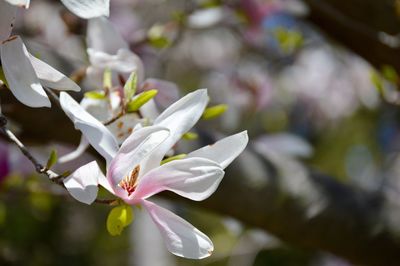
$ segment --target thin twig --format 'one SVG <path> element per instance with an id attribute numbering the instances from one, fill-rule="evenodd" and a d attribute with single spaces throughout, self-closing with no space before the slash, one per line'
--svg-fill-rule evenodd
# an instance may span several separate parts
<path id="1" fill-rule="evenodd" d="M 111 124 L 120 118 L 125 115 L 125 111 L 123 110 L 121 110 L 118 114 L 109 120 L 102 123 L 106 126 L 110 125 Z"/>
<path id="2" fill-rule="evenodd" d="M 45 175 L 53 182 L 62 187 L 66 189 L 62 180 L 67 177 L 64 175 L 60 175 L 42 165 L 31 153 L 19 139 L 15 135 L 12 131 L 7 128 L 7 121 L 6 117 L 0 114 L 0 129 L 7 138 L 17 146 L 22 153 L 34 166 L 37 173 Z M 115 205 L 116 203 L 116 199 L 96 199 L 95 202 L 100 204 Z"/>

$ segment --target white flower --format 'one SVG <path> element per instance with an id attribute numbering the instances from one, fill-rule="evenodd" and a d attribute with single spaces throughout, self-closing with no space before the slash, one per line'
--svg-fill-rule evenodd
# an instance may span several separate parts
<path id="1" fill-rule="evenodd" d="M 96 162 L 92 162 L 81 167 L 64 181 L 65 186 L 74 198 L 89 205 L 97 198 L 97 185 L 100 184 L 112 193 L 122 199 L 128 204 L 140 204 L 144 206 L 162 234 L 165 243 L 169 251 L 175 255 L 190 258 L 199 259 L 209 256 L 213 250 L 213 244 L 209 238 L 186 221 L 167 210 L 151 202 L 148 198 L 162 191 L 168 190 L 190 199 L 198 201 L 206 199 L 216 190 L 224 175 L 223 169 L 229 165 L 244 149 L 248 142 L 247 131 L 223 139 L 210 146 L 204 147 L 190 153 L 183 159 L 176 160 L 160 165 L 165 155 L 186 132 L 191 129 L 201 116 L 207 104 L 208 98 L 206 90 L 199 90 L 187 95 L 169 107 L 155 120 L 154 125 L 137 129 L 125 140 L 119 149 L 116 140 L 111 132 L 101 123 L 87 112 L 66 93 L 61 93 L 60 100 L 62 108 L 95 149 L 107 160 L 107 175 L 103 175 Z"/>
<path id="2" fill-rule="evenodd" d="M 105 69 L 109 69 L 117 73 L 125 75 L 126 77 L 133 72 L 136 72 L 138 76 L 139 82 L 142 82 L 144 77 L 144 67 L 142 62 L 138 56 L 129 50 L 129 45 L 122 37 L 108 19 L 104 17 L 89 19 L 87 31 L 87 43 L 88 47 L 87 52 L 89 56 L 90 65 L 87 70 L 87 74 L 98 84 L 102 79 L 103 73 Z"/>

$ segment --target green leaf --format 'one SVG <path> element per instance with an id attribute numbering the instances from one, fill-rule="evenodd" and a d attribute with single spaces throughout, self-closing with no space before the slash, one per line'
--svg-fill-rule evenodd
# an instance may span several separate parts
<path id="1" fill-rule="evenodd" d="M 137 74 L 136 72 L 132 72 L 129 77 L 127 81 L 124 86 L 124 94 L 125 100 L 126 102 L 130 101 L 133 96 L 135 95 L 137 87 L 138 77 L 137 79 Z"/>
<path id="2" fill-rule="evenodd" d="M 92 99 L 106 99 L 106 96 L 104 92 L 94 91 L 89 91 L 84 94 L 84 97 Z"/>
<path id="3" fill-rule="evenodd" d="M 172 161 L 182 159 L 186 157 L 188 155 L 186 154 L 177 154 L 179 155 L 172 156 L 161 161 L 160 165 L 162 165 Z"/>
<path id="4" fill-rule="evenodd" d="M 220 104 L 210 107 L 206 108 L 202 116 L 202 119 L 206 120 L 213 119 L 217 117 L 223 115 L 221 114 L 225 113 L 228 108 L 228 105 L 224 104 Z"/>
<path id="5" fill-rule="evenodd" d="M 124 228 L 130 224 L 133 220 L 134 217 L 132 208 L 128 205 L 124 204 L 113 208 L 110 212 L 107 218 L 106 226 L 108 231 L 112 236 L 116 236 L 121 234 Z"/>
<path id="6" fill-rule="evenodd" d="M 154 89 L 152 90 L 144 91 L 138 95 L 127 104 L 126 109 L 127 112 L 134 112 L 138 111 L 141 106 L 142 106 L 157 95 L 158 91 Z"/>
<path id="7" fill-rule="evenodd" d="M 112 71 L 108 68 L 106 68 L 103 75 L 103 85 L 104 89 L 111 89 L 112 87 Z"/>
<path id="8" fill-rule="evenodd" d="M 50 154 L 50 156 L 47 162 L 46 167 L 47 169 L 51 169 L 51 167 L 55 165 L 57 161 L 58 155 L 57 157 L 57 152 L 56 150 L 52 150 Z"/>
<path id="9" fill-rule="evenodd" d="M 198 139 L 198 134 L 193 132 L 189 132 L 185 133 L 182 137 L 183 139 L 188 140 L 194 140 Z"/>

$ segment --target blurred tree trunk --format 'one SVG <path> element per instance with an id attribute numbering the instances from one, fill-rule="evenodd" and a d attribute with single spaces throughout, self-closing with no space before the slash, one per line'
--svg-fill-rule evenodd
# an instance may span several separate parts
<path id="1" fill-rule="evenodd" d="M 378 68 L 384 64 L 393 65 L 400 73 L 400 18 L 399 14 L 400 2 L 396 0 L 384 0 L 380 1 L 374 0 L 304 0 L 309 6 L 311 11 L 308 17 L 309 21 L 316 25 L 336 41 L 349 48 L 364 58 Z"/>

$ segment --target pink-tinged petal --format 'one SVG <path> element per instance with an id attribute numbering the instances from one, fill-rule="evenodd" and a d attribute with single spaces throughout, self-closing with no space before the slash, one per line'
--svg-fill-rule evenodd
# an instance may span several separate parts
<path id="1" fill-rule="evenodd" d="M 193 127 L 201 116 L 208 102 L 207 89 L 200 89 L 188 94 L 172 105 L 168 108 L 154 121 L 154 125 L 158 125 L 170 129 L 170 135 L 166 141 L 149 157 L 143 165 L 143 173 L 146 173 L 150 170 L 158 166 L 166 153 L 171 149 L 182 136 L 185 133 Z"/>
<path id="2" fill-rule="evenodd" d="M 169 251 L 177 256 L 193 259 L 202 259 L 211 255 L 214 249 L 212 241 L 207 236 L 185 220 L 171 212 L 149 201 L 142 201 L 143 205 L 158 228 Z"/>
<path id="3" fill-rule="evenodd" d="M 89 48 L 95 51 L 101 52 L 112 55 L 117 53 L 121 49 L 129 49 L 128 43 L 124 40 L 120 34 L 116 29 L 112 23 L 105 17 L 100 17 L 89 20 L 88 24 L 87 33 L 87 44 Z"/>
<path id="4" fill-rule="evenodd" d="M 89 143 L 84 136 L 82 136 L 80 141 L 79 145 L 75 151 L 74 149 L 74 151 L 64 155 L 58 159 L 58 162 L 61 163 L 65 163 L 76 159 L 80 157 L 86 150 L 89 146 Z"/>
<path id="5" fill-rule="evenodd" d="M 151 126 L 136 130 L 125 140 L 115 157 L 108 166 L 107 177 L 109 182 L 119 196 L 125 198 L 128 193 L 118 186 L 122 179 L 129 175 L 132 170 L 141 163 L 143 159 L 156 149 L 168 136 L 170 132 L 164 128 L 156 126 Z"/>
<path id="6" fill-rule="evenodd" d="M 212 161 L 202 158 L 188 158 L 169 162 L 154 169 L 141 178 L 132 198 L 137 199 L 145 199 L 164 190 L 169 190 L 181 196 L 197 201 L 204 200 L 214 193 L 221 181 L 224 175 L 224 172 L 218 164 Z"/>
<path id="7" fill-rule="evenodd" d="M 25 8 L 29 8 L 30 2 L 30 0 L 4 0 L 7 2 L 13 5 Z"/>
<path id="8" fill-rule="evenodd" d="M 10 38 L 1 45 L 0 46 L 0 51 L 3 70 L 10 89 L 16 98 L 24 104 L 31 107 L 50 107 L 51 104 L 37 77 L 33 67 L 29 59 L 29 54 L 20 37 L 16 36 Z"/>
<path id="9" fill-rule="evenodd" d="M 0 1 L 0 43 L 5 40 L 8 39 L 11 33 L 16 15 L 17 9 L 17 7 L 8 3 L 4 1 Z"/>
<path id="10" fill-rule="evenodd" d="M 70 96 L 64 92 L 60 92 L 60 103 L 62 108 L 69 118 L 71 119 L 75 126 L 75 128 L 80 130 L 91 145 L 109 162 L 113 159 L 116 154 L 118 150 L 118 144 L 112 133 L 98 120 L 91 115 L 86 111 Z"/>
<path id="11" fill-rule="evenodd" d="M 86 19 L 98 17 L 103 16 L 109 16 L 110 2 L 110 0 L 61 0 L 62 3 L 72 12 L 78 16 Z"/>
<path id="12" fill-rule="evenodd" d="M 63 181 L 66 188 L 73 198 L 81 202 L 89 205 L 94 202 L 97 196 L 98 190 L 98 181 L 99 177 L 104 176 L 95 160 L 79 168 Z"/>
<path id="13" fill-rule="evenodd" d="M 31 55 L 30 56 L 30 60 L 38 78 L 40 79 L 42 85 L 53 89 L 60 90 L 80 91 L 80 87 L 74 82 L 63 74 L 46 63 Z"/>
<path id="14" fill-rule="evenodd" d="M 293 134 L 287 133 L 277 133 L 279 134 L 267 135 L 263 136 L 256 139 L 253 143 L 255 150 L 261 154 L 267 156 L 271 153 L 283 154 L 284 155 L 296 157 L 302 157 L 306 158 L 311 156 L 313 152 L 313 149 L 311 145 L 301 138 Z"/>
<path id="15" fill-rule="evenodd" d="M 240 155 L 245 148 L 248 142 L 248 138 L 247 131 L 243 131 L 241 132 L 224 138 L 211 145 L 206 146 L 192 152 L 188 154 L 187 158 L 199 157 L 206 158 L 213 161 L 217 163 L 224 169 L 238 156 Z"/>

